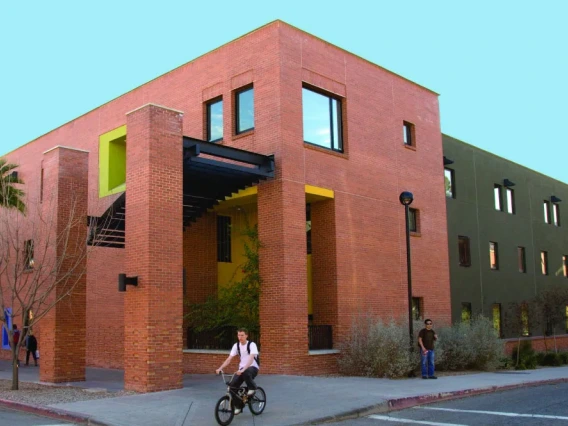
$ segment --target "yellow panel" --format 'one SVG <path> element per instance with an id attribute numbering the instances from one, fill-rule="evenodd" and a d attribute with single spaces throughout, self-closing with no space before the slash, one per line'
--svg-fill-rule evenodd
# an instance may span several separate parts
<path id="1" fill-rule="evenodd" d="M 256 204 L 257 200 L 257 194 L 258 190 L 257 186 L 253 186 L 242 190 L 230 197 L 226 197 L 225 201 L 223 201 L 212 210 L 216 211 L 221 211 L 238 206 L 243 206 L 251 204 Z"/>
<path id="2" fill-rule="evenodd" d="M 125 191 L 126 161 L 126 149 L 125 145 L 126 139 L 126 125 L 125 125 L 104 134 L 99 137 L 99 198 L 120 192 Z"/>
<path id="3" fill-rule="evenodd" d="M 314 186 L 305 184 L 306 202 L 313 202 L 326 200 L 330 199 L 334 199 L 334 191 L 329 189 Z"/>

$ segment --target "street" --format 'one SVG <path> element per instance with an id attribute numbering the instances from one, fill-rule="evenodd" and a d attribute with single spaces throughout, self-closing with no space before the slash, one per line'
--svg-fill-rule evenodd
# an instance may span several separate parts
<path id="1" fill-rule="evenodd" d="M 43 417 L 28 413 L 25 412 L 0 408 L 0 426 L 70 426 L 74 425 L 60 420 Z"/>
<path id="2" fill-rule="evenodd" d="M 519 425 L 536 426 L 568 424 L 568 383 L 530 387 L 493 393 L 433 404 L 424 405 L 405 410 L 368 416 L 364 418 L 349 420 L 332 424 L 336 425 L 379 426 L 394 425 L 466 426 L 482 425 L 487 426 L 515 426 Z"/>

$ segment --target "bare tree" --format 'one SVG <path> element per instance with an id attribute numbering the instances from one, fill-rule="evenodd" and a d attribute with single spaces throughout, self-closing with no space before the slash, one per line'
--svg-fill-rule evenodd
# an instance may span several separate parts
<path id="1" fill-rule="evenodd" d="M 532 308 L 533 302 L 525 300 L 518 303 L 511 303 L 505 311 L 503 325 L 505 330 L 505 334 L 518 336 L 516 365 L 518 366 L 520 361 L 520 356 L 521 338 L 530 335 L 530 328 L 533 326 L 532 321 L 529 321 L 529 315 L 534 309 Z"/>
<path id="2" fill-rule="evenodd" d="M 565 322 L 566 308 L 568 305 L 568 288 L 556 286 L 547 289 L 539 293 L 534 299 L 534 314 L 535 324 L 539 326 L 543 336 L 546 350 L 548 351 L 547 336 L 553 335 L 554 347 L 555 352 L 557 352 L 556 335 L 557 327 Z"/>
<path id="3" fill-rule="evenodd" d="M 73 293 L 77 285 L 86 273 L 86 258 L 93 246 L 87 246 L 87 220 L 84 202 L 78 201 L 78 197 L 73 196 L 63 215 L 52 200 L 44 200 L 40 203 L 27 202 L 27 216 L 23 215 L 15 209 L 0 208 L 0 295 L 1 321 L 8 334 L 12 355 L 13 374 L 12 391 L 19 388 L 18 355 L 29 331 L 59 303 Z M 21 335 L 18 342 L 14 345 L 14 334 L 11 325 L 17 322 L 21 327 Z"/>

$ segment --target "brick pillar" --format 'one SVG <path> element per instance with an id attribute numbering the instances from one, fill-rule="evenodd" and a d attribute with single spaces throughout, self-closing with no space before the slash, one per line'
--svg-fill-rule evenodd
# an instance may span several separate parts
<path id="1" fill-rule="evenodd" d="M 260 322 L 262 365 L 262 371 L 266 373 L 285 374 L 307 374 L 306 367 L 308 352 L 308 333 L 307 266 L 305 216 L 305 192 L 303 183 L 287 181 L 268 181 L 259 185 L 258 194 L 258 215 L 259 237 L 262 247 L 260 253 L 260 273 L 263 281 L 260 302 Z"/>
<path id="2" fill-rule="evenodd" d="M 47 256 L 38 260 L 42 268 L 50 269 L 50 282 L 55 285 L 55 291 L 51 293 L 49 298 L 52 302 L 71 292 L 57 303 L 41 321 L 40 340 L 41 344 L 40 381 L 51 382 L 85 381 L 86 347 L 86 274 L 87 258 L 86 253 L 88 190 L 88 152 L 64 147 L 56 147 L 44 153 L 43 166 L 43 190 L 42 217 L 46 227 L 46 235 L 41 230 L 42 237 L 34 250 L 36 256 Z M 54 268 L 48 266 L 54 260 L 62 266 Z M 60 243 L 53 244 L 56 238 Z M 49 234 L 50 242 L 46 239 Z"/>
<path id="3" fill-rule="evenodd" d="M 337 284 L 337 272 L 336 229 L 335 207 L 334 200 L 316 202 L 311 204 L 312 238 L 312 267 L 313 315 L 314 325 L 332 325 L 334 337 L 334 347 L 337 340 L 338 295 Z"/>
<path id="4" fill-rule="evenodd" d="M 181 112 L 149 104 L 127 114 L 126 224 L 125 275 L 138 277 L 138 287 L 128 285 L 124 298 L 125 349 L 124 353 L 125 389 L 146 392 L 182 388 L 182 323 L 183 307 L 182 269 L 183 255 L 182 199 L 183 168 L 182 159 L 183 144 Z"/>

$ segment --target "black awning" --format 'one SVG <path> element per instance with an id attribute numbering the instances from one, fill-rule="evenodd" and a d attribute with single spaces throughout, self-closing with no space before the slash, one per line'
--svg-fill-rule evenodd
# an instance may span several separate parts
<path id="1" fill-rule="evenodd" d="M 274 155 L 263 155 L 183 136 L 183 225 L 188 226 L 209 209 L 234 194 L 263 180 L 274 176 Z M 125 241 L 125 209 L 126 193 L 122 193 L 101 217 L 88 217 L 89 231 L 88 244 L 106 247 L 124 247 Z"/>

